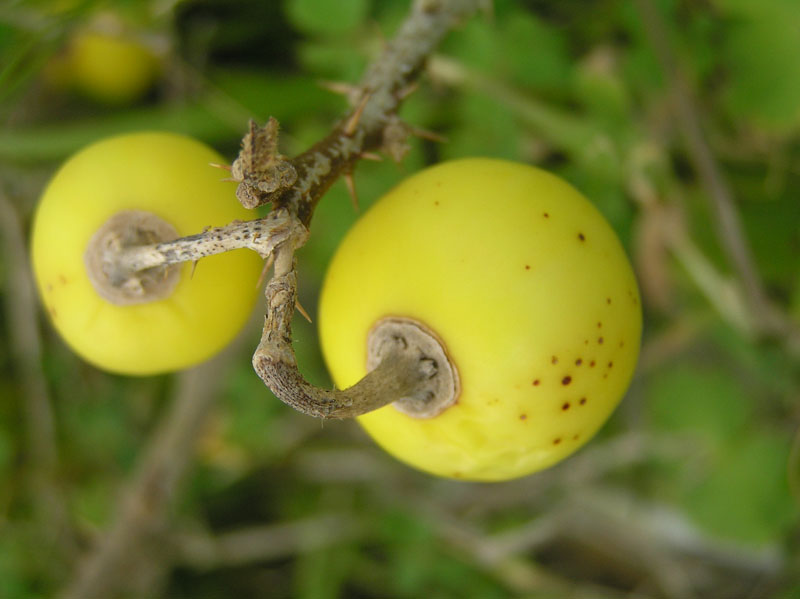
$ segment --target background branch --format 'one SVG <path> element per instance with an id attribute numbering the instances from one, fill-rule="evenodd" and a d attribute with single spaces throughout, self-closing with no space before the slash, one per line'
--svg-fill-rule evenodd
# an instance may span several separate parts
<path id="1" fill-rule="evenodd" d="M 121 585 L 132 583 L 130 573 L 135 570 L 134 565 L 148 559 L 147 550 L 156 551 L 168 522 L 168 516 L 177 496 L 180 485 L 190 468 L 198 440 L 206 425 L 208 416 L 218 397 L 225 378 L 224 374 L 238 354 L 243 341 L 239 341 L 208 363 L 178 374 L 178 387 L 168 412 L 164 416 L 142 454 L 140 461 L 127 486 L 123 489 L 111 527 L 83 560 L 74 577 L 59 596 L 65 599 L 93 599 L 117 595 Z"/>
<path id="2" fill-rule="evenodd" d="M 3 244 L 3 254 L 7 259 L 7 293 L 5 297 L 6 319 L 9 325 L 9 349 L 21 383 L 21 397 L 26 438 L 27 472 L 30 485 L 29 496 L 44 531 L 48 533 L 47 543 L 69 550 L 73 548 L 74 540 L 63 493 L 56 483 L 59 462 L 55 420 L 42 363 L 42 348 L 37 315 L 37 299 L 30 268 L 23 229 L 17 210 L 0 187 L 0 232 Z"/>
<path id="3" fill-rule="evenodd" d="M 672 95 L 677 125 L 685 141 L 689 156 L 706 191 L 706 195 L 713 213 L 718 238 L 728 260 L 741 283 L 755 329 L 760 333 L 783 336 L 790 334 L 796 347 L 800 341 L 800 331 L 797 324 L 780 312 L 772 303 L 765 288 L 736 208 L 734 196 L 729 184 L 706 140 L 699 114 L 688 80 L 675 55 L 666 25 L 658 9 L 652 0 L 636 0 L 653 48 L 666 77 L 668 88 Z"/>

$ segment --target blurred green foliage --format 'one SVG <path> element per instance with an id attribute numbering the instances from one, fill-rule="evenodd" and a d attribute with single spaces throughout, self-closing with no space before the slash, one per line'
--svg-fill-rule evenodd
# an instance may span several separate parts
<path id="1" fill-rule="evenodd" d="M 249 365 L 259 326 L 254 326 L 234 366 L 226 373 L 221 396 L 173 514 L 172 533 L 200 530 L 211 534 L 332 515 L 346 523 L 345 532 L 283 535 L 270 557 L 243 559 L 238 564 L 201 565 L 177 551 L 156 592 L 169 598 L 258 597 L 622 597 L 635 590 L 649 597 L 798 597 L 800 469 L 798 359 L 780 339 L 757 339 L 719 309 L 739 283 L 723 249 L 704 185 L 675 125 L 673 88 L 659 61 L 640 3 L 615 0 L 561 2 L 496 0 L 492 13 L 470 19 L 450 34 L 400 114 L 410 123 L 446 136 L 446 144 L 416 138 L 402 164 L 363 162 L 355 174 L 363 210 L 405 175 L 438 160 L 471 155 L 498 156 L 542 165 L 575 183 L 611 221 L 636 265 L 644 293 L 646 317 L 642 364 L 627 399 L 599 437 L 572 459 L 530 479 L 491 486 L 434 480 L 397 464 L 368 441 L 353 422 L 320 423 L 290 411 L 265 389 Z M 404 17 L 408 3 L 373 0 L 177 0 L 171 1 L 9 0 L 0 9 L 0 185 L 27 225 L 45 180 L 67 155 L 97 138 L 134 129 L 168 129 L 197 136 L 233 158 L 248 118 L 280 120 L 284 154 L 296 154 L 322 137 L 348 104 L 317 84 L 322 80 L 355 82 Z M 796 0 L 662 0 L 655 2 L 714 154 L 731 187 L 765 287 L 778 307 L 800 319 L 800 17 Z M 175 394 L 176 378 L 127 379 L 98 372 L 68 352 L 42 318 L 43 364 L 55 418 L 59 464 L 54 478 L 82 547 L 111 524 L 122 487 Z M 29 481 L 31 454 L 39 440 L 26 437 L 26 393 L 8 309 L 0 318 L 0 598 L 49 597 L 65 583 L 78 555 L 77 548 L 57 549 L 64 532 L 51 530 L 34 507 L 37 487 Z M 129 107 L 100 107 L 46 76 L 73 34 L 103 11 L 117 13 L 138 38 L 158 49 L 165 67 L 149 95 Z M 301 302 L 312 315 L 328 259 L 355 218 L 344 184 L 337 183 L 318 207 L 309 243 L 300 251 Z M 315 384 L 329 385 L 313 325 L 297 318 L 295 347 L 303 373 Z M 678 254 L 658 232 L 658 205 L 677 208 L 682 232 L 698 253 Z M 581 534 L 558 528 L 543 539 L 529 533 L 541 522 L 570 520 L 570 509 L 600 514 Z M 620 528 L 671 562 L 654 566 L 621 546 Z M 10 278 L 14 255 L 0 255 L 1 293 L 6 300 L 16 292 Z M 618 522 L 600 500 L 613 490 L 627 516 Z M 687 586 L 671 586 L 662 579 L 677 572 Z M 652 511 L 669 514 L 670 534 L 664 524 Z"/>

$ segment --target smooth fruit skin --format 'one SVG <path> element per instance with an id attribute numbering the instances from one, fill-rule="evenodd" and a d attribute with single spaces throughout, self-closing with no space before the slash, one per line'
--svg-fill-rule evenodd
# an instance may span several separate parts
<path id="1" fill-rule="evenodd" d="M 462 389 L 456 405 L 428 420 L 414 419 L 389 405 L 359 418 L 365 430 L 388 452 L 412 466 L 440 476 L 481 481 L 503 480 L 522 476 L 554 464 L 579 448 L 602 426 L 626 391 L 637 361 L 641 332 L 641 307 L 636 281 L 628 260 L 613 230 L 591 203 L 563 180 L 537 168 L 507 161 L 477 158 L 442 163 L 408 178 L 377 202 L 356 224 L 339 247 L 326 276 L 320 301 L 319 322 L 323 354 L 338 388 L 347 388 L 365 375 L 366 340 L 371 327 L 384 316 L 401 316 L 418 320 L 437 334 L 458 370 Z"/>
<path id="2" fill-rule="evenodd" d="M 219 154 L 196 140 L 172 133 L 148 132 L 122 135 L 97 142 L 78 152 L 60 168 L 48 185 L 36 210 L 32 233 L 32 260 L 39 293 L 53 324 L 67 343 L 82 357 L 102 369 L 122 374 L 147 375 L 181 369 L 198 363 L 215 354 L 229 342 L 248 318 L 257 295 L 257 282 L 263 263 L 254 251 L 238 250 L 202 259 L 193 271 L 190 263 L 182 266 L 180 281 L 171 296 L 160 301 L 128 306 L 116 306 L 99 296 L 89 280 L 84 265 L 84 250 L 95 231 L 114 214 L 126 210 L 150 211 L 172 224 L 181 236 L 199 233 L 205 228 L 254 217 L 235 200 L 235 184 L 220 181 L 220 171 L 208 164 L 224 162 Z"/>

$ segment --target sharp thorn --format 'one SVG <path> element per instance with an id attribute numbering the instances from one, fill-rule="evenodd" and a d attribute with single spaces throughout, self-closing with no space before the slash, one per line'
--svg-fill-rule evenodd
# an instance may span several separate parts
<path id="1" fill-rule="evenodd" d="M 321 80 L 317 82 L 320 87 L 337 94 L 346 96 L 349 98 L 358 89 L 357 86 L 344 82 L 325 80 Z"/>
<path id="2" fill-rule="evenodd" d="M 302 306 L 299 301 L 300 300 L 296 300 L 295 303 L 296 308 L 301 315 L 310 323 L 312 323 L 312 319 L 311 318 L 306 311 Z"/>
<path id="3" fill-rule="evenodd" d="M 359 202 L 356 190 L 355 185 L 354 177 L 352 171 L 344 173 L 343 178 L 351 198 L 355 212 L 360 212 Z"/>
<path id="4" fill-rule="evenodd" d="M 218 168 L 224 170 L 231 171 L 231 166 L 217 163 L 210 162 L 209 165 L 215 168 Z"/>
<path id="5" fill-rule="evenodd" d="M 192 263 L 192 265 L 190 275 L 190 279 L 193 279 L 194 273 L 195 275 L 196 268 L 199 261 L 200 260 L 194 260 Z"/>
<path id="6" fill-rule="evenodd" d="M 396 94 L 397 99 L 402 101 L 408 97 L 416 91 L 419 87 L 419 82 L 415 81 L 405 87 L 398 90 Z"/>
<path id="7" fill-rule="evenodd" d="M 410 130 L 411 134 L 415 135 L 417 137 L 440 143 L 444 143 L 448 141 L 447 138 L 435 132 L 423 129 L 412 127 Z"/>
<path id="8" fill-rule="evenodd" d="M 362 114 L 371 95 L 370 92 L 364 92 L 360 100 L 358 105 L 349 118 L 344 128 L 345 135 L 349 137 L 355 133 Z"/>
<path id="9" fill-rule="evenodd" d="M 256 285 L 256 289 L 260 289 L 266 277 L 267 273 L 274 263 L 275 259 L 274 252 L 268 256 L 266 260 L 263 268 Z"/>

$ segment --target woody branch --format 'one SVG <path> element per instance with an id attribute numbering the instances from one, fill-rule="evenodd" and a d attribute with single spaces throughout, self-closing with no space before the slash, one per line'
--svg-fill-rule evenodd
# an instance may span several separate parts
<path id="1" fill-rule="evenodd" d="M 425 61 L 450 28 L 479 8 L 482 0 L 415 0 L 409 15 L 393 39 L 366 72 L 358 86 L 342 86 L 353 108 L 325 138 L 292 159 L 278 153 L 278 122 L 272 118 L 261 128 L 251 121 L 238 156 L 230 167 L 231 178 L 239 183 L 236 196 L 247 209 L 270 203 L 273 210 L 267 217 L 221 227 L 187 237 L 152 245 L 121 248 L 110 261 L 123 274 L 184 262 L 243 247 L 275 260 L 275 274 L 265 290 L 268 308 L 261 340 L 253 359 L 254 368 L 265 383 L 283 401 L 306 414 L 327 418 L 354 417 L 416 393 L 424 382 L 437 375 L 431 361 L 400 348 L 388 354 L 381 364 L 355 386 L 343 391 L 318 389 L 306 382 L 298 370 L 292 344 L 291 321 L 295 309 L 297 293 L 294 251 L 305 243 L 314 211 L 322 196 L 340 176 L 344 176 L 353 195 L 352 173 L 358 161 L 371 152 L 381 150 L 399 162 L 408 149 L 408 136 L 423 133 L 400 120 L 396 111 L 423 69 Z"/>

